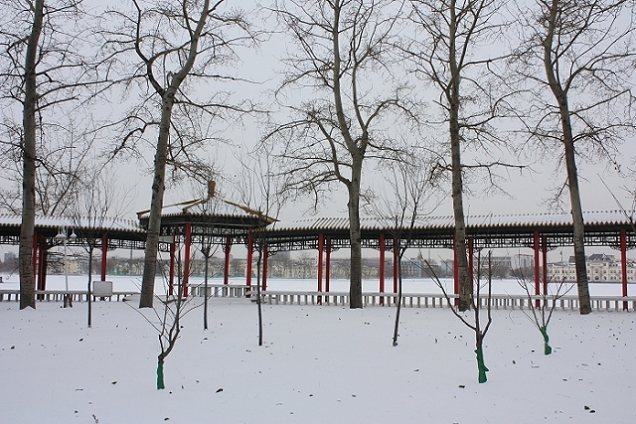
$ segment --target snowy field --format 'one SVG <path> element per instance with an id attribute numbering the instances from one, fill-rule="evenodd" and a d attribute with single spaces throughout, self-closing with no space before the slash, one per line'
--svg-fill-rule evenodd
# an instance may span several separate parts
<path id="1" fill-rule="evenodd" d="M 634 423 L 636 415 L 636 313 L 599 312 L 583 317 L 571 312 L 556 312 L 549 329 L 554 354 L 545 357 L 541 335 L 522 311 L 493 311 L 493 324 L 484 344 L 485 363 L 490 369 L 487 383 L 478 385 L 473 334 L 445 309 L 404 309 L 398 347 L 391 346 L 394 309 L 377 307 L 355 310 L 331 306 L 263 306 L 265 346 L 257 346 L 257 309 L 248 299 L 211 299 L 208 331 L 203 330 L 202 308 L 193 310 L 184 320 L 182 336 L 166 363 L 166 390 L 156 391 L 157 334 L 134 307 L 136 302 L 94 302 L 93 328 L 86 328 L 87 303 L 75 303 L 74 308 L 64 309 L 57 303 L 38 303 L 38 310 L 19 311 L 17 302 L 0 302 L 0 398 L 3 404 L 0 423 L 348 423 L 531 423 L 554 422 L 583 423 Z"/>

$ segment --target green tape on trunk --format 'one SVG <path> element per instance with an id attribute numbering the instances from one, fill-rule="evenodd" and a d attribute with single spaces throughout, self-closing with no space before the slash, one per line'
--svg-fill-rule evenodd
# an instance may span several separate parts
<path id="1" fill-rule="evenodd" d="M 544 351 L 545 355 L 547 355 L 551 354 L 552 350 L 552 349 L 549 344 L 549 337 L 547 333 L 547 329 L 545 326 L 540 328 L 541 334 L 543 335 L 544 341 Z"/>
<path id="2" fill-rule="evenodd" d="M 157 389 L 160 390 L 165 389 L 164 381 L 163 362 L 158 362 L 157 371 Z"/>
<path id="3" fill-rule="evenodd" d="M 479 383 L 484 383 L 487 381 L 486 372 L 490 371 L 489 370 L 484 364 L 483 353 L 482 349 L 476 349 L 475 352 L 477 357 L 477 361 L 478 365 L 479 375 L 478 379 Z"/>

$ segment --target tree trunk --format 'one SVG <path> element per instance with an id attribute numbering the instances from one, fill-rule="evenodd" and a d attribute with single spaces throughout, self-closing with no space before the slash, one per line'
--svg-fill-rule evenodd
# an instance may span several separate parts
<path id="1" fill-rule="evenodd" d="M 578 178 L 575 157 L 574 139 L 567 96 L 556 74 L 559 59 L 554 59 L 552 51 L 557 24 L 557 17 L 561 3 L 557 0 L 553 0 L 550 7 L 548 19 L 548 26 L 545 40 L 543 42 L 543 62 L 549 86 L 558 105 L 561 121 L 562 136 L 565 152 L 565 160 L 573 223 L 573 237 L 576 275 L 579 300 L 579 309 L 581 314 L 589 314 L 591 309 L 586 268 L 586 261 L 584 245 L 584 227 L 578 182 Z"/>
<path id="2" fill-rule="evenodd" d="M 453 131 L 451 128 L 451 148 L 452 170 L 452 191 L 453 211 L 455 226 L 455 242 L 454 247 L 456 253 L 459 284 L 459 295 L 458 310 L 463 311 L 468 310 L 470 306 L 471 284 L 469 277 L 468 268 L 466 236 L 463 202 L 463 192 L 462 175 L 460 153 L 460 140 L 458 130 L 453 137 Z"/>
<path id="3" fill-rule="evenodd" d="M 154 172 L 150 213 L 146 244 L 140 301 L 140 308 L 153 307 L 154 293 L 154 285 L 156 274 L 156 263 L 164 193 L 165 187 L 165 174 L 172 116 L 172 111 L 176 95 L 181 85 L 192 70 L 198 54 L 198 45 L 208 18 L 211 13 L 209 0 L 204 0 L 201 6 L 201 12 L 199 19 L 195 21 L 188 17 L 184 6 L 184 16 L 190 24 L 196 21 L 196 28 L 188 27 L 189 40 L 184 44 L 184 52 L 185 60 L 182 67 L 178 72 L 166 77 L 170 82 L 168 87 L 165 91 L 155 79 L 152 73 L 152 63 L 145 59 L 148 71 L 148 78 L 155 90 L 161 97 L 162 103 L 160 127 L 154 162 Z"/>
<path id="4" fill-rule="evenodd" d="M 258 345 L 262 347 L 263 339 L 263 333 L 262 312 L 261 289 L 261 267 L 263 252 L 263 243 L 257 242 L 258 249 L 257 266 L 257 281 L 256 294 L 257 298 L 256 301 L 257 305 L 258 325 Z"/>
<path id="5" fill-rule="evenodd" d="M 177 91 L 170 88 L 163 97 L 161 122 L 154 163 L 154 175 L 152 189 L 152 196 L 144 259 L 144 267 L 139 308 L 143 308 L 147 307 L 152 308 L 154 299 L 154 286 L 156 275 L 157 259 L 157 255 L 161 222 L 161 216 L 165 186 L 165 173 L 171 121 L 172 109 L 174 102 L 174 96 Z"/>
<path id="6" fill-rule="evenodd" d="M 578 182 L 578 178 L 575 160 L 575 149 L 572 141 L 565 141 L 565 158 L 568 178 L 568 182 L 571 206 L 571 213 L 573 221 L 573 237 L 575 264 L 579 302 L 579 312 L 584 315 L 591 313 L 591 308 L 586 266 L 586 260 L 584 244 L 584 227 Z"/>
<path id="7" fill-rule="evenodd" d="M 157 389 L 160 390 L 165 389 L 164 374 L 164 358 L 160 354 L 158 358 L 157 369 Z"/>
<path id="8" fill-rule="evenodd" d="M 94 247 L 91 243 L 93 242 L 89 240 L 88 243 L 89 243 L 88 254 L 89 252 L 88 267 L 88 274 L 87 293 L 88 313 L 88 317 L 87 322 L 88 328 L 92 328 L 92 286 L 91 288 L 92 282 L 92 275 L 93 253 Z"/>
<path id="9" fill-rule="evenodd" d="M 204 309 L 203 307 L 204 315 L 204 330 L 208 330 L 208 290 L 209 286 L 208 281 L 208 270 L 210 254 L 210 245 L 208 245 L 204 253 L 205 260 L 204 275 Z"/>
<path id="10" fill-rule="evenodd" d="M 23 106 L 23 128 L 24 132 L 23 147 L 23 191 L 22 218 L 20 234 L 19 257 L 20 287 L 20 310 L 29 307 L 36 309 L 35 291 L 35 282 L 33 264 L 33 241 L 35 222 L 35 201 L 36 141 L 36 132 L 37 128 L 36 113 L 38 100 L 36 74 L 39 39 L 42 31 L 44 10 L 44 0 L 36 0 L 33 18 L 32 30 L 28 40 L 25 64 L 25 96 Z"/>
<path id="11" fill-rule="evenodd" d="M 361 229 L 359 205 L 362 164 L 362 159 L 356 161 L 354 158 L 352 170 L 352 180 L 349 186 L 349 193 L 348 210 L 350 225 L 350 240 L 351 246 L 350 273 L 350 309 L 363 308 L 362 295 L 362 258 L 361 235 Z"/>
<path id="12" fill-rule="evenodd" d="M 455 13 L 455 4 L 451 3 L 450 11 L 451 13 L 449 33 L 450 33 L 449 60 L 451 77 L 446 94 L 449 105 L 449 129 L 451 153 L 452 191 L 453 212 L 455 225 L 455 243 L 454 248 L 456 252 L 459 286 L 458 311 L 467 311 L 470 307 L 470 297 L 472 289 L 472 281 L 469 280 L 465 224 L 463 202 L 463 191 L 461 149 L 461 139 L 459 118 L 460 100 L 460 83 L 461 79 L 460 70 L 457 62 L 456 39 L 458 18 Z"/>
<path id="13" fill-rule="evenodd" d="M 475 351 L 477 360 L 478 368 L 478 383 L 485 383 L 487 380 L 486 372 L 490 371 L 485 365 L 484 361 L 483 352 L 483 335 L 479 334 L 479 330 L 476 330 L 476 349 Z"/>
<path id="14" fill-rule="evenodd" d="M 400 239 L 399 234 L 395 240 L 397 241 L 394 245 L 394 249 L 397 249 L 398 253 L 398 260 L 396 266 L 397 266 L 398 284 L 398 293 L 396 309 L 396 314 L 394 326 L 394 331 L 392 345 L 397 346 L 398 345 L 399 327 L 399 322 L 401 313 L 402 299 L 402 294 L 403 282 L 401 264 L 402 259 L 406 249 L 402 250 L 400 246 Z"/>

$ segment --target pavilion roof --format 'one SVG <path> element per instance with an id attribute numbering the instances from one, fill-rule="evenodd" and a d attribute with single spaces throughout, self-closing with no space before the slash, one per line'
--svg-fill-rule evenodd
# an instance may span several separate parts
<path id="1" fill-rule="evenodd" d="M 486 228 L 550 227 L 572 226 L 572 218 L 570 213 L 542 213 L 538 214 L 520 214 L 498 215 L 493 214 L 465 216 L 466 227 L 475 229 Z M 316 217 L 301 220 L 277 222 L 274 227 L 267 228 L 271 231 L 298 231 L 311 230 L 338 231 L 349 230 L 349 217 Z M 628 225 L 635 220 L 635 215 L 628 216 L 624 211 L 595 211 L 583 213 L 585 226 L 622 225 Z M 420 216 L 415 219 L 414 228 L 419 229 L 449 229 L 454 228 L 455 224 L 453 216 Z M 362 230 L 384 230 L 396 228 L 396 221 L 394 217 L 361 217 Z M 410 227 L 408 217 L 402 227 Z"/>

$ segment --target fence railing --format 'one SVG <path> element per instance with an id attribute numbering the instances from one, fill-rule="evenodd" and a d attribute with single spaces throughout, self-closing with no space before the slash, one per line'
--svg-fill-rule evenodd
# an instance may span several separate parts
<path id="1" fill-rule="evenodd" d="M 288 305 L 324 305 L 345 306 L 349 305 L 349 292 L 337 292 L 261 291 L 261 301 L 265 304 Z M 548 308 L 554 305 L 555 309 L 566 310 L 578 310 L 578 298 L 574 295 L 563 296 L 556 299 L 549 297 L 501 294 L 492 294 L 490 300 L 491 309 L 526 309 L 530 307 L 529 303 L 540 304 L 545 301 Z M 457 295 L 450 294 L 447 299 L 442 293 L 425 294 L 419 293 L 407 293 L 402 295 L 402 306 L 409 308 L 449 308 L 449 299 L 453 302 Z M 590 298 L 592 310 L 605 311 L 616 311 L 623 310 L 632 312 L 636 311 L 636 297 L 608 296 L 595 296 Z M 211 284 L 207 288 L 208 298 L 244 298 L 249 297 L 253 301 L 257 300 L 255 286 Z M 47 290 L 43 291 L 37 290 L 36 297 L 39 301 L 48 302 L 61 302 L 68 293 L 74 302 L 83 302 L 88 300 L 88 295 L 86 291 Z M 363 294 L 363 306 L 395 306 L 398 298 L 398 294 L 390 293 L 369 292 Z M 19 301 L 20 290 L 0 290 L 0 301 Z M 114 291 L 111 297 L 101 298 L 105 300 L 122 301 L 128 296 L 139 295 L 137 291 Z M 190 286 L 190 296 L 203 297 L 206 291 L 204 285 Z M 479 302 L 480 308 L 487 308 L 488 297 L 480 297 Z"/>
<path id="2" fill-rule="evenodd" d="M 88 295 L 87 291 L 81 291 L 74 290 L 70 291 L 60 290 L 36 290 L 36 300 L 46 302 L 63 302 L 66 295 L 69 295 L 73 302 L 81 302 L 88 301 Z M 93 296 L 94 299 L 101 299 L 109 301 L 122 301 L 125 297 L 137 294 L 140 292 L 126 291 L 121 291 L 119 292 L 113 292 L 111 296 Z M 0 302 L 5 301 L 20 301 L 20 290 L 0 290 Z"/>
<path id="3" fill-rule="evenodd" d="M 349 293 L 319 292 L 267 292 L 261 293 L 262 302 L 268 304 L 325 305 L 349 305 Z M 491 296 L 490 301 L 491 309 L 526 309 L 530 307 L 529 303 L 540 304 L 545 301 L 548 308 L 555 304 L 555 309 L 566 310 L 578 310 L 578 298 L 574 296 L 565 296 L 555 299 L 549 297 L 544 300 L 542 296 L 534 296 L 498 294 Z M 409 308 L 449 308 L 449 299 L 453 302 L 457 295 L 448 295 L 448 299 L 442 294 L 418 294 L 402 294 L 402 306 Z M 636 311 L 636 297 L 605 296 L 591 298 L 592 309 L 597 310 L 615 311 L 624 310 L 632 312 Z M 396 306 L 398 294 L 388 293 L 363 293 L 363 306 Z M 487 297 L 481 297 L 479 301 L 479 307 L 483 309 L 487 308 L 488 301 Z"/>

